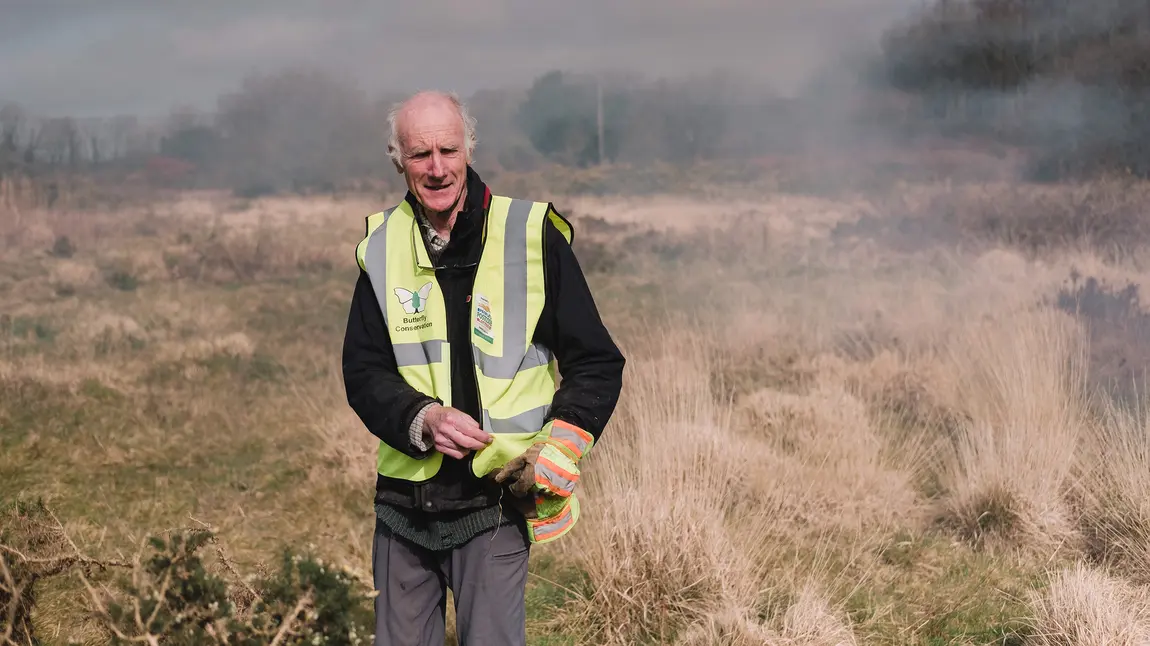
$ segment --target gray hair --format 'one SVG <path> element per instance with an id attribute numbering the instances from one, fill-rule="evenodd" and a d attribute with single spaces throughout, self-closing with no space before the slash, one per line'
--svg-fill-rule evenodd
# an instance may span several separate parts
<path id="1" fill-rule="evenodd" d="M 453 104 L 460 116 L 463 126 L 465 147 L 469 159 L 472 155 L 477 142 L 476 129 L 476 119 L 471 116 L 465 103 L 453 92 L 429 91 L 415 93 L 407 99 L 392 106 L 387 115 L 387 120 L 389 128 L 388 151 L 389 156 L 397 168 L 402 168 L 402 158 L 397 127 L 398 114 L 411 98 L 420 94 L 428 93 L 437 95 L 447 99 Z"/>

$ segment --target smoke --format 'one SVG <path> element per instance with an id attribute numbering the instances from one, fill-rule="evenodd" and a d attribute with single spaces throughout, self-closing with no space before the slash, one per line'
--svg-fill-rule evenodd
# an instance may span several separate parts
<path id="1" fill-rule="evenodd" d="M 1150 130 L 1147 126 L 1150 72 L 1145 63 L 1150 52 L 1150 19 L 1143 0 L 1103 0 L 1087 3 L 1064 0 L 983 0 L 979 2 L 939 3 L 888 32 L 885 40 L 887 78 L 894 86 L 924 99 L 924 115 L 948 134 L 989 136 L 1033 152 L 1032 177 L 1054 178 L 1122 169 L 1144 176 L 1150 173 Z"/>
<path id="2" fill-rule="evenodd" d="M 481 3 L 447 0 L 412 3 L 377 3 L 355 0 L 318 3 L 299 0 L 158 4 L 135 0 L 109 0 L 98 4 L 52 0 L 3 0 L 0 4 L 0 99 L 18 101 L 33 112 L 52 115 L 91 116 L 127 113 L 159 116 L 176 104 L 211 109 L 217 95 L 238 85 L 246 75 L 307 65 L 354 79 L 367 92 L 406 91 L 422 87 L 446 87 L 467 95 L 485 88 L 524 84 L 551 68 L 579 70 L 625 69 L 646 75 L 675 77 L 723 70 L 755 84 L 768 84 L 783 94 L 795 91 L 848 43 L 874 41 L 888 24 L 916 3 L 912 0 L 807 0 L 803 2 L 755 2 L 748 0 L 618 2 L 597 0 L 574 3 L 497 0 Z"/>
<path id="3" fill-rule="evenodd" d="M 547 133 L 562 118 L 583 124 L 552 160 L 580 164 L 597 155 L 597 147 L 583 140 L 587 106 L 599 81 L 608 91 L 608 152 L 614 159 L 644 163 L 654 159 L 794 156 L 851 159 L 843 168 L 820 168 L 824 181 L 845 185 L 873 167 L 865 158 L 927 137 L 934 147 L 945 137 L 987 148 L 1014 147 L 1032 152 L 1031 175 L 1056 177 L 1109 166 L 1150 170 L 1141 142 L 1150 140 L 1141 60 L 1150 52 L 1142 35 L 1150 23 L 1137 0 L 1102 0 L 1088 4 L 1063 0 L 820 0 L 768 2 L 749 0 L 544 3 L 527 0 L 436 0 L 389 5 L 358 0 L 315 3 L 296 0 L 159 5 L 138 0 L 108 0 L 97 9 L 76 0 L 4 0 L 0 35 L 0 103 L 16 102 L 34 116 L 75 118 L 138 114 L 144 123 L 169 124 L 172 109 L 199 110 L 215 134 L 184 130 L 174 141 L 163 127 L 137 139 L 157 149 L 165 139 L 185 159 L 200 164 L 227 139 L 233 165 L 257 163 L 235 149 L 224 112 L 250 87 L 269 87 L 291 100 L 253 100 L 270 111 L 256 131 L 308 137 L 272 145 L 252 139 L 248 149 L 307 151 L 293 158 L 325 157 L 312 149 L 330 140 L 363 142 L 357 173 L 374 166 L 378 118 L 384 105 L 403 93 L 425 88 L 453 89 L 471 100 L 480 121 L 481 150 L 500 168 L 531 168 L 549 154 L 530 130 Z M 551 69 L 569 72 L 554 97 L 571 97 L 584 114 L 520 115 L 532 89 Z M 96 140 L 124 138 L 85 133 L 83 148 L 120 149 L 128 144 Z M 329 76 L 309 89 L 273 80 L 292 70 L 298 80 Z M 921 163 L 889 165 L 886 180 L 926 169 Z M 69 137 L 57 137 L 61 156 L 74 157 Z M 320 98 L 324 86 L 348 105 L 335 105 Z M 306 181 L 325 186 L 337 179 L 327 172 Z M 302 167 L 282 171 L 294 176 L 316 176 Z"/>

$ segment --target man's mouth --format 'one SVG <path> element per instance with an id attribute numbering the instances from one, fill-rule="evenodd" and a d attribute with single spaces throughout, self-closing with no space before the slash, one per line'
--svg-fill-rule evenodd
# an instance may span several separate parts
<path id="1" fill-rule="evenodd" d="M 441 192 L 446 190 L 450 188 L 452 184 L 447 184 L 445 185 L 434 185 L 436 186 L 429 185 L 425 185 L 426 189 L 431 192 Z"/>

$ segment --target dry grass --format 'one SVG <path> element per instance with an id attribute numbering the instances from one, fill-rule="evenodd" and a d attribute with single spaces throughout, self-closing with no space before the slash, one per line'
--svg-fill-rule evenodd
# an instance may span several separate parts
<path id="1" fill-rule="evenodd" d="M 1138 250 L 1111 255 L 1093 245 L 963 247 L 954 239 L 923 236 L 906 246 L 859 225 L 942 215 L 989 203 L 1002 187 L 930 187 L 841 199 L 774 195 L 703 214 L 692 201 L 662 197 L 650 203 L 591 197 L 572 202 L 579 251 L 604 317 L 629 358 L 620 410 L 584 465 L 584 517 L 569 539 L 536 551 L 529 600 L 531 643 L 705 645 L 1087 643 L 1113 620 L 1140 627 L 1141 604 L 1128 586 L 1150 583 L 1150 447 L 1145 414 L 1092 392 L 1100 334 L 1054 302 L 1073 270 L 1115 285 L 1146 283 Z M 60 211 L 0 221 L 0 234 L 15 252 L 0 259 L 0 498 L 44 496 L 60 511 L 83 552 L 112 559 L 147 532 L 204 521 L 226 536 L 237 565 L 250 569 L 274 557 L 281 545 L 315 545 L 332 561 L 367 575 L 374 443 L 344 401 L 338 356 L 355 268 L 352 251 L 375 200 L 271 199 L 249 201 L 189 193 L 165 204 L 108 211 Z M 1075 208 L 1125 213 L 1131 200 L 1099 187 L 1012 188 L 1019 205 L 1043 209 L 1067 191 L 1079 191 Z M 78 605 L 65 587 L 40 594 L 37 628 L 60 642 L 81 634 Z M 1117 360 L 1148 356 L 1133 333 L 1103 349 Z M 1068 569 L 1042 591 L 1041 574 L 1084 559 L 1100 570 Z M 1131 299 L 1127 317 L 1145 316 Z"/>
<path id="2" fill-rule="evenodd" d="M 1094 429 L 1089 452 L 1083 456 L 1080 468 L 1081 474 L 1075 490 L 1084 532 L 1089 542 L 1088 554 L 1097 561 L 1117 568 L 1138 585 L 1146 585 L 1150 580 L 1150 441 L 1145 410 L 1128 411 L 1111 405 L 1106 407 L 1102 416 L 1103 422 Z"/>
<path id="3" fill-rule="evenodd" d="M 1040 594 L 1030 595 L 1034 614 L 1034 631 L 1030 642 L 1038 646 L 1135 646 L 1150 643 L 1150 609 L 1143 591 L 1127 583 L 1080 564 L 1052 575 L 1049 587 Z"/>
<path id="4" fill-rule="evenodd" d="M 832 609 L 822 594 L 815 587 L 804 587 L 796 599 L 775 621 L 765 623 L 755 617 L 753 612 L 736 606 L 705 617 L 689 628 L 674 642 L 675 646 L 856 646 L 858 642 L 843 614 Z"/>
<path id="5" fill-rule="evenodd" d="M 629 374 L 628 404 L 620 413 L 618 425 L 629 430 L 604 439 L 586 463 L 586 512 L 579 535 L 565 552 L 575 559 L 594 584 L 581 609 L 573 609 L 575 625 L 588 624 L 594 632 L 587 638 L 602 644 L 632 643 L 638 638 L 670 639 L 679 626 L 722 609 L 726 605 L 755 597 L 763 572 L 755 570 L 765 561 L 747 557 L 756 543 L 755 527 L 728 528 L 726 518 L 737 519 L 745 487 L 740 486 L 754 468 L 752 448 L 738 440 L 712 398 L 696 364 L 671 355 L 639 365 Z"/>
<path id="6" fill-rule="evenodd" d="M 948 348 L 949 360 L 939 366 L 941 392 L 945 393 L 944 401 L 966 412 L 969 421 L 962 423 L 943 461 L 941 483 L 945 493 L 941 501 L 943 521 L 957 530 L 962 537 L 976 544 L 1002 542 L 1048 551 L 1074 540 L 1074 528 L 1065 499 L 1085 417 L 1081 357 L 1076 346 L 1077 330 L 1057 312 L 1026 312 L 970 327 Z"/>

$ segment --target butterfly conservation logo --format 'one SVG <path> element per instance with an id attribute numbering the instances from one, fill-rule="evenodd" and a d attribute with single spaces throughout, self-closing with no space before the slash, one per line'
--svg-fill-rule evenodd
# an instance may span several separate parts
<path id="1" fill-rule="evenodd" d="M 432 323 L 428 319 L 425 309 L 433 284 L 429 281 L 414 292 L 397 286 L 394 291 L 404 312 L 416 316 L 405 316 L 402 321 L 403 325 L 397 325 L 395 330 L 399 332 L 420 330 L 431 327 Z"/>

